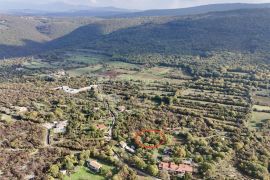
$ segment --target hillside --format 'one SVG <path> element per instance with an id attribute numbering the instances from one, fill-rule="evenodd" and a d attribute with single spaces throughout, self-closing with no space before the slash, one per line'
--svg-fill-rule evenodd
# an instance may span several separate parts
<path id="1" fill-rule="evenodd" d="M 256 4 L 238 3 L 228 3 L 224 4 L 215 4 L 205 5 L 193 7 L 186 8 L 172 9 L 164 9 L 158 10 L 160 9 L 152 10 L 148 10 L 139 12 L 124 14 L 117 16 L 120 17 L 131 17 L 160 16 L 175 16 L 192 15 L 201 14 L 211 12 L 228 11 L 232 10 L 245 9 L 265 8 L 270 8 L 270 3 L 262 4 Z"/>
<path id="2" fill-rule="evenodd" d="M 268 52 L 270 49 L 270 9 L 251 9 L 249 10 L 240 10 L 221 12 L 215 12 L 199 15 L 172 17 L 155 17 L 133 18 L 103 19 L 80 18 L 76 19 L 68 18 L 51 18 L 49 22 L 43 23 L 36 19 L 30 21 L 25 19 L 19 29 L 14 30 L 13 28 L 18 26 L 11 26 L 8 30 L 3 27 L 1 35 L 1 45 L 0 56 L 8 56 L 10 51 L 14 52 L 18 55 L 36 53 L 57 48 L 76 47 L 80 47 L 103 51 L 113 54 L 138 54 L 151 53 L 174 54 L 188 54 L 203 55 L 207 52 L 218 51 L 257 52 Z M 24 46 L 16 46 L 21 44 L 25 42 Z"/>
<path id="3" fill-rule="evenodd" d="M 0 57 L 12 55 L 14 56 L 31 54 L 32 53 L 39 52 L 39 50 L 45 50 L 41 48 L 41 44 L 63 36 L 68 34 L 79 27 L 93 22 L 97 21 L 97 19 L 91 18 L 52 18 L 30 17 L 16 16 L 0 15 Z"/>
<path id="4" fill-rule="evenodd" d="M 270 9 L 256 10 L 242 10 L 223 12 L 210 13 L 202 15 L 198 15 L 182 17 L 166 18 L 159 18 L 145 19 L 144 23 L 131 27 L 133 23 L 129 20 L 130 25 L 123 26 L 124 20 L 110 20 L 102 21 L 97 25 L 92 24 L 78 29 L 70 34 L 48 44 L 55 47 L 69 44 L 71 42 L 77 42 L 82 46 L 97 50 L 101 50 L 115 54 L 131 54 L 154 53 L 177 54 L 203 54 L 208 51 L 230 51 L 251 52 L 268 51 L 270 42 Z M 142 17 L 140 21 L 144 21 Z M 112 30 L 112 27 L 116 28 Z"/>

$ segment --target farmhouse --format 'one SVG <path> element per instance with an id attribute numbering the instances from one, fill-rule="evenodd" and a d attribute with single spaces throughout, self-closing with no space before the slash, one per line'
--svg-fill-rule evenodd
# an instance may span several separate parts
<path id="1" fill-rule="evenodd" d="M 86 163 L 88 168 L 96 172 L 100 172 L 100 170 L 102 167 L 103 166 L 96 161 L 92 160 L 87 160 Z"/>
<path id="2" fill-rule="evenodd" d="M 90 86 L 78 89 L 74 89 L 67 86 L 64 86 L 51 89 L 54 90 L 62 90 L 66 92 L 67 93 L 71 94 L 75 94 L 86 91 L 93 89 L 97 89 L 98 86 L 96 85 L 92 85 Z"/>
<path id="3" fill-rule="evenodd" d="M 190 173 L 194 172 L 193 167 L 189 165 L 185 164 L 180 164 L 178 165 L 174 163 L 162 162 L 159 165 L 159 169 L 161 170 L 165 170 L 171 173 L 178 174 L 184 173 L 188 172 L 186 173 Z"/>

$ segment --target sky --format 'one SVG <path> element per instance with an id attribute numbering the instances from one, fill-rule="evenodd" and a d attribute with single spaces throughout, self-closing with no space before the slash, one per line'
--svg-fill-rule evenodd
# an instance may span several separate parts
<path id="1" fill-rule="evenodd" d="M 120 8 L 133 9 L 143 10 L 150 9 L 165 9 L 190 7 L 195 6 L 208 4 L 225 3 L 270 3 L 270 0 L 237 0 L 239 1 L 231 0 L 0 0 L 0 6 L 4 6 L 8 4 L 16 4 L 17 6 L 21 4 L 23 5 L 30 4 L 35 4 L 39 3 L 43 4 L 47 3 L 64 2 L 69 4 L 78 5 L 96 6 L 101 7 L 108 6 L 112 6 Z"/>

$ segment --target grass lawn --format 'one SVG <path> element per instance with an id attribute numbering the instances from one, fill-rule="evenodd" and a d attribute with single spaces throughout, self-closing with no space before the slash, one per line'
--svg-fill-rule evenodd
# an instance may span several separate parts
<path id="1" fill-rule="evenodd" d="M 65 176 L 64 180 L 105 180 L 105 177 L 102 176 L 98 174 L 96 174 L 88 169 L 87 167 L 83 166 L 78 166 L 76 172 L 72 174 L 69 176 Z M 113 170 L 114 168 L 115 167 L 104 164 L 100 162 L 98 163 L 102 164 L 103 168 Z"/>
<path id="2" fill-rule="evenodd" d="M 257 124 L 262 122 L 267 119 L 270 119 L 270 113 L 258 112 L 252 112 L 252 119 L 249 123 L 249 127 L 252 128 L 256 128 L 256 126 Z"/>
<path id="3" fill-rule="evenodd" d="M 95 174 L 88 170 L 88 168 L 83 166 L 79 166 L 81 167 L 78 167 L 77 172 L 74 172 L 76 173 L 70 175 L 70 177 L 67 176 L 63 179 L 66 180 L 85 180 L 83 179 L 88 180 L 105 180 L 105 178 L 99 175 Z"/>
<path id="4" fill-rule="evenodd" d="M 99 70 L 102 69 L 102 65 L 100 64 L 96 65 L 90 66 L 84 68 L 80 68 L 74 69 L 67 71 L 68 74 L 73 77 L 75 76 L 79 76 L 89 73 L 94 73 L 94 72 Z"/>
<path id="5" fill-rule="evenodd" d="M 141 68 L 140 65 L 133 64 L 119 61 L 109 61 L 108 64 L 111 68 L 117 69 L 121 68 L 122 69 L 128 69 L 126 70 L 137 68 L 135 69 L 140 68 Z"/>
<path id="6" fill-rule="evenodd" d="M 270 106 L 265 106 L 255 105 L 254 104 L 253 109 L 256 109 L 260 111 L 265 110 L 270 110 Z"/>
<path id="7" fill-rule="evenodd" d="M 30 69 L 34 69 L 47 68 L 54 68 L 48 63 L 44 62 L 35 60 L 36 61 L 27 62 L 23 64 L 23 66 Z"/>
<path id="8" fill-rule="evenodd" d="M 91 64 L 95 64 L 99 63 L 104 62 L 107 60 L 107 57 L 105 56 L 94 54 L 91 54 L 87 55 L 74 55 L 70 57 L 67 59 L 65 60 L 70 61 L 71 61 L 79 63 L 79 62 L 82 63 L 86 63 L 90 65 Z"/>
<path id="9" fill-rule="evenodd" d="M 260 105 L 269 106 L 270 106 L 270 97 L 255 96 L 253 98 L 256 104 L 258 103 L 256 103 L 257 101 Z"/>

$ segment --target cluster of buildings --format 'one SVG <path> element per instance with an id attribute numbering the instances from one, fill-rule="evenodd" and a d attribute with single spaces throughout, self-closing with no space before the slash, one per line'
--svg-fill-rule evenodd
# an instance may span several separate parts
<path id="1" fill-rule="evenodd" d="M 92 85 L 90 86 L 78 89 L 74 89 L 67 86 L 58 87 L 53 89 L 54 90 L 62 90 L 66 92 L 67 93 L 71 94 L 75 94 L 86 91 L 93 89 L 95 89 L 99 86 L 95 85 Z"/>
<path id="2" fill-rule="evenodd" d="M 174 174 L 179 176 L 183 176 L 186 173 L 193 173 L 195 170 L 192 165 L 186 164 L 176 164 L 172 162 L 160 162 L 159 165 L 159 169 L 162 170 L 168 171 L 170 174 Z"/>
<path id="3" fill-rule="evenodd" d="M 56 133 L 64 133 L 66 130 L 67 124 L 68 126 L 68 122 L 67 120 L 65 121 L 56 122 L 56 121 L 52 123 L 47 123 L 43 124 L 44 127 L 48 129 L 53 129 L 53 132 Z"/>
<path id="4" fill-rule="evenodd" d="M 187 159 L 182 161 L 182 164 L 176 164 L 173 162 L 160 162 L 159 165 L 159 169 L 162 170 L 168 171 L 171 175 L 172 174 L 176 175 L 180 177 L 184 176 L 185 173 L 192 173 L 197 172 L 197 165 L 194 163 L 193 163 L 191 159 Z"/>

